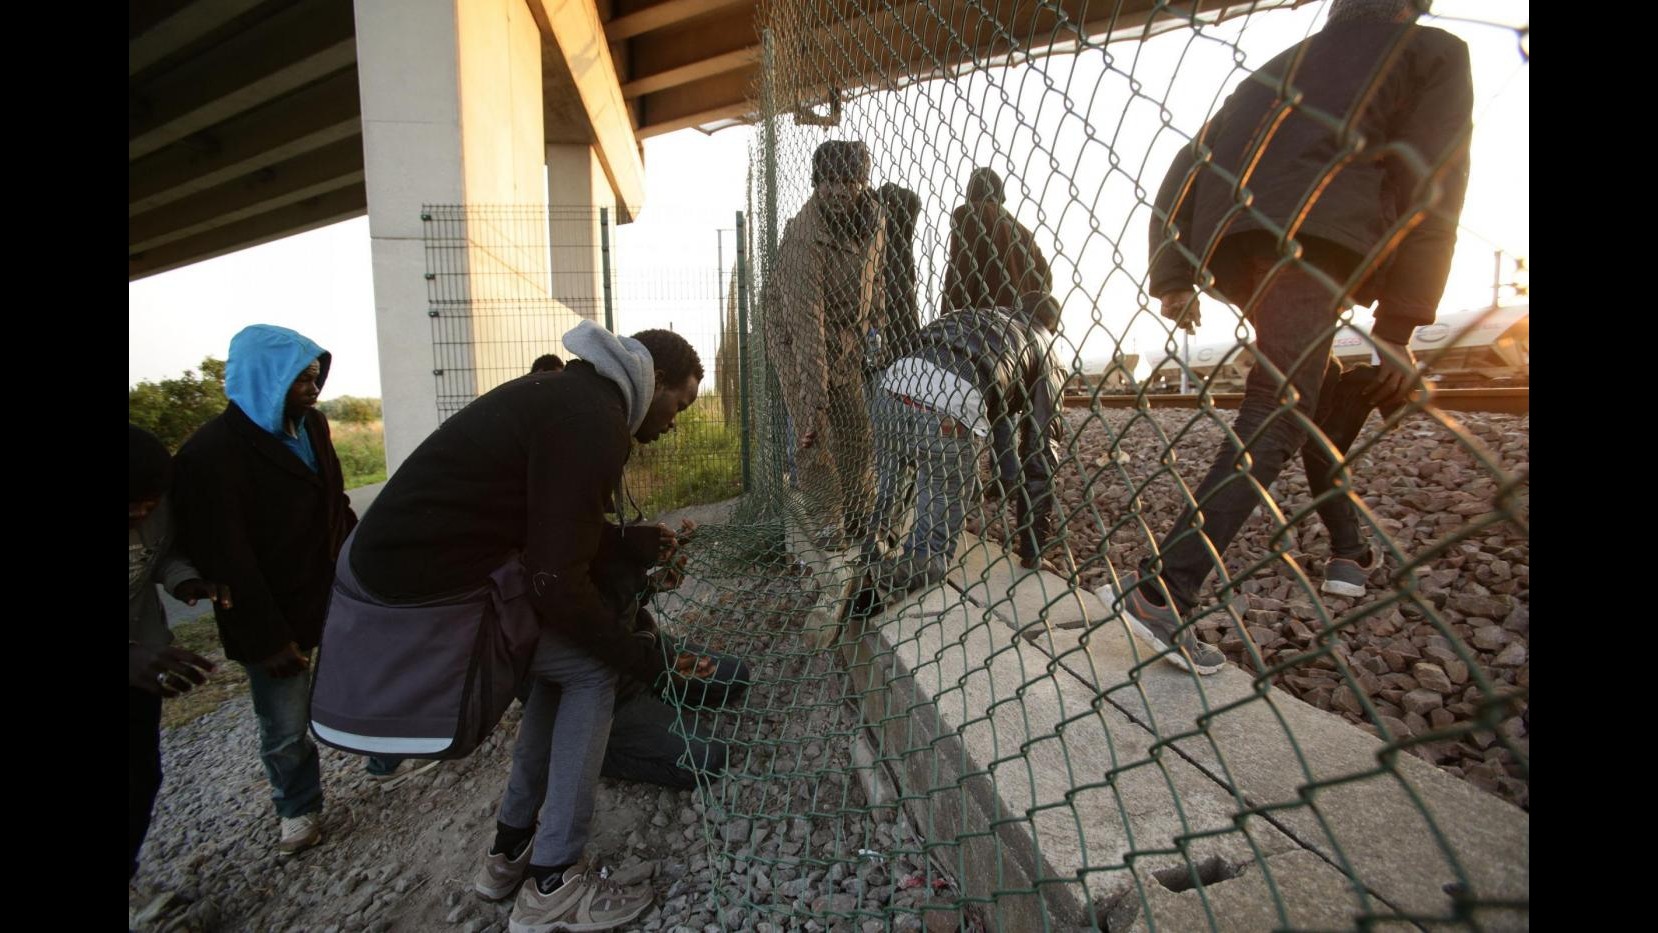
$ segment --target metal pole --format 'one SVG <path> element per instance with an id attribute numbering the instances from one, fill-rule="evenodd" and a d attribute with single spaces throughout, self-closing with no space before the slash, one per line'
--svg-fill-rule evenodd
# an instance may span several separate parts
<path id="1" fill-rule="evenodd" d="M 778 229 L 778 202 L 777 129 L 778 113 L 775 39 L 771 28 L 762 30 L 761 118 L 763 122 L 764 170 L 765 197 L 763 211 L 763 268 L 769 282 L 777 267 Z M 773 401 L 768 407 L 771 414 L 770 434 L 773 440 L 772 450 L 780 452 L 774 459 L 776 472 L 770 479 L 778 490 L 783 490 L 783 467 L 788 457 L 781 455 L 784 445 L 793 443 L 792 439 L 786 437 L 784 411 L 775 378 L 768 378 L 768 385 Z M 767 360 L 767 373 L 773 373 L 778 361 Z M 768 306 L 765 312 L 768 316 L 774 310 Z"/>
<path id="2" fill-rule="evenodd" d="M 1183 365 L 1180 370 L 1181 376 L 1180 394 L 1186 394 L 1190 393 L 1189 370 L 1191 356 L 1189 344 L 1190 334 L 1183 331 L 1182 340 Z"/>
<path id="3" fill-rule="evenodd" d="M 609 227 L 609 208 L 600 207 L 599 214 L 601 249 L 601 266 L 603 302 L 606 329 L 612 333 L 616 331 L 614 316 Z"/>
<path id="4" fill-rule="evenodd" d="M 749 299 L 745 217 L 744 212 L 738 211 L 736 215 L 736 242 L 735 271 L 738 295 L 738 353 L 742 487 L 745 494 L 751 489 L 751 447 L 749 427 L 751 423 L 749 372 L 747 340 Z"/>

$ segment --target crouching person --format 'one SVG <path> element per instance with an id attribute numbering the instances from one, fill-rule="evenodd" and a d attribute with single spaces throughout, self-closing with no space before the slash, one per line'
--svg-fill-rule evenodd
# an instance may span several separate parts
<path id="1" fill-rule="evenodd" d="M 618 886 L 584 858 L 619 677 L 655 685 L 670 659 L 653 630 L 631 626 L 631 614 L 595 584 L 593 570 L 624 552 L 649 565 L 672 551 L 674 534 L 656 526 L 621 527 L 607 522 L 633 439 L 649 444 L 673 428 L 676 416 L 694 402 L 703 370 L 695 352 L 679 335 L 656 329 L 620 338 L 587 321 L 565 336 L 565 346 L 581 357 L 556 374 L 508 382 L 477 399 L 430 435 L 395 472 L 342 551 L 313 712 L 317 735 L 333 744 L 377 752 L 452 756 L 470 751 L 492 729 L 525 675 L 532 681 L 492 842 L 475 885 L 485 897 L 504 898 L 522 885 L 509 922 L 513 933 L 612 929 L 641 915 L 652 902 L 648 885 Z M 445 666 L 468 695 L 447 707 L 431 697 L 409 674 Z M 471 695 L 487 694 L 474 716 Z"/>
<path id="2" fill-rule="evenodd" d="M 1035 567 L 1049 538 L 1054 508 L 1052 481 L 1057 462 L 1053 441 L 1057 436 L 1062 380 L 1051 359 L 1050 348 L 1059 318 L 1059 305 L 1049 296 L 1032 293 L 1023 298 L 1018 309 L 970 308 L 943 315 L 893 351 L 897 357 L 876 379 L 877 389 L 871 407 L 877 451 L 878 491 L 873 526 L 888 520 L 904 473 L 913 469 L 917 499 L 914 524 L 903 541 L 902 554 L 885 556 L 875 567 L 876 588 L 885 596 L 897 596 L 942 580 L 950 567 L 961 535 L 966 505 L 976 484 L 976 464 L 995 423 L 1012 420 L 1019 432 L 1022 487 L 1018 492 L 1014 549 L 1025 567 Z M 864 549 L 873 558 L 888 530 L 877 527 Z"/>

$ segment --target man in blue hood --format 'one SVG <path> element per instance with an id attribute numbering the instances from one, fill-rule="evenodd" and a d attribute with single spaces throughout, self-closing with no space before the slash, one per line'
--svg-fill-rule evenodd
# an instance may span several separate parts
<path id="1" fill-rule="evenodd" d="M 325 417 L 315 408 L 332 356 L 313 341 L 287 328 L 253 324 L 232 337 L 226 367 L 227 408 L 188 439 L 176 457 L 173 497 L 180 546 L 206 578 L 226 583 L 236 596 L 232 607 L 214 606 L 225 655 L 245 666 L 260 728 L 261 755 L 281 823 L 280 854 L 291 854 L 319 842 L 323 796 L 317 747 L 308 736 L 310 652 L 320 641 L 337 553 L 356 521 L 344 492 L 342 473 Z"/>

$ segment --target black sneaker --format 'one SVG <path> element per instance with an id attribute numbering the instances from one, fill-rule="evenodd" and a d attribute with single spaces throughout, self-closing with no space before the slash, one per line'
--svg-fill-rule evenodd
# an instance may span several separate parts
<path id="1" fill-rule="evenodd" d="M 1359 559 L 1338 558 L 1332 557 L 1326 564 L 1321 591 L 1330 594 L 1355 598 L 1364 597 L 1369 576 L 1380 564 L 1381 555 L 1374 545 L 1370 545 L 1365 555 Z"/>
<path id="2" fill-rule="evenodd" d="M 1220 650 L 1198 639 L 1190 626 L 1182 632 L 1180 616 L 1167 606 L 1158 606 L 1142 594 L 1136 584 L 1130 583 L 1122 602 L 1123 613 L 1136 634 L 1149 643 L 1170 663 L 1182 669 L 1208 675 L 1218 672 L 1226 665 L 1226 658 Z"/>

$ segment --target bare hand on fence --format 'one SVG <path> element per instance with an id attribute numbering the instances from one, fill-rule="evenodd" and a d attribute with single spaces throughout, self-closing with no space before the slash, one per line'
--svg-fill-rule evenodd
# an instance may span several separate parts
<path id="1" fill-rule="evenodd" d="M 1168 292 L 1160 297 L 1161 307 L 1160 312 L 1162 316 L 1175 322 L 1176 326 L 1189 334 L 1195 334 L 1196 327 L 1201 324 L 1200 304 L 1193 293 L 1183 290 Z"/>
<path id="2" fill-rule="evenodd" d="M 658 563 L 667 563 L 674 557 L 680 547 L 691 540 L 694 536 L 698 527 L 697 523 L 690 519 L 684 519 L 677 532 L 669 528 L 666 524 L 658 523 L 659 540 Z"/>
<path id="3" fill-rule="evenodd" d="M 1377 351 L 1381 361 L 1376 382 L 1369 401 L 1383 408 L 1404 401 L 1417 381 L 1417 367 L 1414 355 L 1407 345 L 1393 342 L 1379 336 L 1376 340 Z"/>

